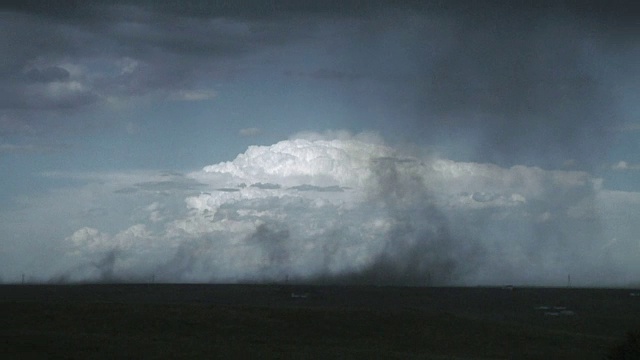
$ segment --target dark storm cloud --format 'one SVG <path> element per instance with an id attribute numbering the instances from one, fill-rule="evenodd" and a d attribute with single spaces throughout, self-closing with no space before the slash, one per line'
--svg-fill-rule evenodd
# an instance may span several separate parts
<path id="1" fill-rule="evenodd" d="M 590 57 L 597 54 L 590 54 L 590 42 L 600 40 L 581 33 L 580 24 L 541 19 L 530 20 L 517 18 L 492 24 L 482 24 L 459 27 L 456 39 L 444 55 L 436 60 L 431 71 L 422 78 L 424 101 L 423 111 L 445 119 L 453 126 L 476 130 L 485 136 L 479 152 L 512 157 L 521 153 L 533 152 L 550 157 L 559 154 L 568 158 L 583 161 L 603 152 L 601 137 L 606 128 L 617 122 L 614 101 L 605 84 L 591 70 Z"/>
<path id="2" fill-rule="evenodd" d="M 111 96 L 143 95 L 151 92 L 162 91 L 170 93 L 190 87 L 203 76 L 227 76 L 233 72 L 234 65 L 220 62 L 253 53 L 266 46 L 281 44 L 299 36 L 304 31 L 290 31 L 293 25 L 289 19 L 282 22 L 247 20 L 245 16 L 230 18 L 224 7 L 195 16 L 187 10 L 191 8 L 200 8 L 203 4 L 185 2 L 173 12 L 171 7 L 157 6 L 153 3 L 127 2 L 52 2 L 45 5 L 38 2 L 3 3 L 0 9 L 0 28 L 5 35 L 0 41 L 3 57 L 0 61 L 0 109 L 44 110 L 72 109 L 86 106 Z M 81 67 L 72 74 L 68 64 Z"/>
<path id="3" fill-rule="evenodd" d="M 610 143 L 606 137 L 607 129 L 622 121 L 614 94 L 616 79 L 609 76 L 612 72 L 623 78 L 625 73 L 637 67 L 637 61 L 625 54 L 626 49 L 638 46 L 639 27 L 628 13 L 629 8 L 617 3 L 595 2 L 539 2 L 529 5 L 519 3 L 454 1 L 440 7 L 428 2 L 413 13 L 399 16 L 396 22 L 406 24 L 402 31 L 397 24 L 388 25 L 402 33 L 395 36 L 397 56 L 380 51 L 378 57 L 390 57 L 407 68 L 392 68 L 386 102 L 381 105 L 392 113 L 399 111 L 406 120 L 404 124 L 425 138 L 436 140 L 446 135 L 456 141 L 472 133 L 478 143 L 473 161 L 493 161 L 507 165 L 519 163 L 538 163 L 543 158 L 551 161 L 543 166 L 555 166 L 573 158 L 579 166 L 588 166 L 602 160 Z M 370 44 L 386 40 L 384 33 L 369 28 L 379 23 L 373 22 L 365 29 L 364 41 Z M 355 55 L 363 68 L 376 61 L 374 56 Z M 615 57 L 618 69 L 610 70 Z"/>
<path id="4" fill-rule="evenodd" d="M 322 68 L 311 72 L 299 72 L 295 73 L 291 71 L 285 71 L 284 75 L 288 76 L 313 79 L 316 80 L 322 80 L 345 81 L 352 81 L 357 80 L 363 78 L 363 75 L 332 69 L 328 69 Z"/>
<path id="5" fill-rule="evenodd" d="M 415 286 L 448 285 L 459 283 L 463 278 L 487 262 L 485 250 L 479 241 L 469 234 L 466 228 L 467 224 L 463 222 L 452 223 L 445 210 L 441 209 L 429 189 L 423 185 L 423 180 L 418 176 L 407 175 L 398 167 L 409 162 L 394 158 L 379 158 L 371 163 L 374 181 L 370 199 L 391 219 L 393 224 L 386 235 L 388 239 L 385 246 L 370 263 L 362 268 L 337 274 L 323 273 L 309 280 L 313 282 L 348 284 L 403 285 Z M 336 255 L 328 252 L 326 262 Z"/>
<path id="6" fill-rule="evenodd" d="M 111 250 L 99 255 L 96 260 L 89 261 L 79 264 L 72 268 L 61 273 L 48 278 L 45 282 L 55 284 L 65 284 L 79 282 L 83 282 L 85 281 L 76 279 L 77 274 L 95 273 L 94 278 L 89 282 L 94 283 L 118 283 L 130 281 L 127 278 L 120 275 L 115 275 L 115 267 L 116 263 L 122 254 L 120 250 L 116 249 Z"/>
<path id="7" fill-rule="evenodd" d="M 215 240 L 207 238 L 182 241 L 174 254 L 169 260 L 157 267 L 153 272 L 154 276 L 160 281 L 183 281 L 194 273 L 203 272 L 207 273 L 213 278 L 215 274 L 216 266 L 209 257 L 211 252 L 216 252 Z M 247 236 L 244 242 L 250 246 L 258 248 L 260 254 L 258 258 L 260 274 L 258 280 L 270 281 L 282 279 L 285 275 L 281 273 L 280 265 L 285 264 L 289 259 L 289 254 L 286 247 L 289 240 L 289 231 L 280 224 L 260 224 L 253 233 Z M 241 262 L 246 259 L 236 259 Z"/>
<path id="8" fill-rule="evenodd" d="M 26 72 L 25 75 L 28 80 L 36 82 L 44 82 L 65 81 L 69 79 L 70 73 L 65 69 L 61 67 L 55 66 L 51 66 L 41 69 L 31 69 Z"/>
<path id="9" fill-rule="evenodd" d="M 212 247 L 211 241 L 201 240 L 199 241 L 185 241 L 180 244 L 172 258 L 166 262 L 157 267 L 153 273 L 157 276 L 159 281 L 167 281 L 172 282 L 181 280 L 187 275 L 199 266 L 206 266 L 199 257 L 199 253 L 205 252 Z"/>
<path id="10" fill-rule="evenodd" d="M 286 247 L 290 237 L 288 229 L 284 226 L 277 224 L 262 224 L 257 226 L 255 232 L 250 235 L 245 241 L 250 244 L 260 247 L 262 249 L 265 263 L 264 264 L 266 270 L 274 266 L 272 265 L 286 263 L 289 259 L 289 254 Z"/>
<path id="11" fill-rule="evenodd" d="M 183 84 L 195 72 L 203 71 L 202 58 L 233 56 L 251 53 L 265 46 L 285 43 L 310 36 L 323 19 L 365 20 L 370 24 L 362 28 L 374 34 L 384 34 L 386 21 L 399 13 L 429 21 L 444 19 L 453 23 L 457 32 L 446 56 L 438 62 L 440 67 L 434 79 L 419 79 L 437 84 L 451 77 L 454 82 L 432 96 L 444 93 L 431 102 L 444 111 L 453 107 L 451 97 L 462 96 L 461 105 L 465 108 L 476 101 L 462 92 L 459 78 L 471 73 L 469 88 L 479 88 L 477 83 L 497 73 L 502 74 L 490 88 L 489 98 L 497 96 L 495 88 L 515 84 L 537 74 L 537 69 L 526 70 L 531 66 L 558 65 L 551 59 L 535 60 L 538 43 L 556 38 L 580 41 L 571 32 L 579 30 L 600 36 L 608 43 L 638 40 L 632 37 L 638 30 L 629 7 L 622 2 L 587 1 L 579 2 L 540 1 L 533 4 L 505 3 L 498 1 L 409 1 L 400 3 L 388 1 L 213 1 L 157 2 L 147 1 L 68 2 L 54 1 L 45 3 L 28 1 L 3 3 L 4 33 L 11 35 L 3 37 L 3 75 L 15 75 L 36 58 L 86 57 L 100 55 L 144 60 L 148 63 L 126 81 L 117 77 L 110 79 L 118 85 L 149 87 L 168 86 L 174 81 L 181 79 Z M 36 70 L 31 76 L 62 79 L 65 69 L 53 66 Z M 354 76 L 339 69 L 317 69 L 309 75 L 325 78 L 348 77 Z M 568 68 L 572 66 L 571 59 L 573 47 L 563 50 L 564 43 L 560 41 L 542 53 L 549 57 L 550 52 L 558 50 L 569 52 L 567 61 L 561 61 Z M 562 75 L 570 82 L 585 81 L 577 68 L 577 74 Z M 537 35 L 554 22 L 560 23 L 560 27 L 550 29 L 550 34 Z M 513 111 L 511 101 L 503 100 L 498 106 Z M 486 108 L 492 99 L 486 99 L 475 107 Z M 420 52 L 409 49 L 410 56 L 421 56 Z M 548 81 L 551 74 L 543 73 L 542 82 Z M 526 71 L 519 76 L 515 67 L 521 67 Z M 504 84 L 514 74 L 513 84 Z M 533 84 L 522 91 L 530 91 Z M 444 69 L 451 59 L 455 60 Z M 496 63 L 490 61 L 503 58 Z"/>
<path id="12" fill-rule="evenodd" d="M 249 49 L 257 43 L 239 43 L 235 40 L 265 40 L 265 34 L 276 35 L 282 39 L 292 36 L 289 32 L 268 33 L 269 24 L 296 19 L 300 21 L 286 24 L 300 30 L 303 26 L 303 20 L 310 18 L 366 18 L 372 16 L 382 18 L 396 11 L 405 11 L 412 14 L 450 17 L 473 26 L 483 25 L 510 20 L 514 15 L 518 21 L 547 17 L 569 18 L 586 23 L 596 31 L 603 31 L 613 35 L 630 35 L 639 33 L 629 1 L 538 1 L 534 3 L 491 1 L 406 1 L 402 2 L 386 1 L 270 1 L 250 0 L 229 2 L 225 1 L 204 1 L 192 0 L 177 2 L 134 1 L 79 2 L 53 1 L 43 4 L 37 1 L 25 1 L 5 2 L 0 10 L 11 12 L 56 24 L 67 24 L 83 29 L 108 31 L 107 36 L 115 36 L 144 45 L 174 47 L 179 51 L 220 52 L 226 48 L 219 41 L 226 40 L 221 36 L 215 36 L 218 29 L 209 27 L 201 19 L 223 19 L 246 21 L 256 27 L 252 38 L 227 38 L 226 43 L 232 47 Z M 48 44 L 50 47 L 59 47 L 65 42 L 58 38 L 58 43 Z M 210 42 L 203 35 L 214 35 Z M 162 32 L 173 29 L 171 34 Z"/>
<path id="13" fill-rule="evenodd" d="M 294 46 L 312 47 L 334 63 L 314 65 L 290 64 L 274 55 L 281 76 L 325 80 L 338 87 L 353 116 L 369 126 L 371 113 L 384 118 L 377 124 L 394 123 L 393 128 L 408 132 L 418 141 L 430 142 L 446 137 L 465 143 L 470 136 L 476 161 L 494 161 L 504 165 L 539 163 L 540 158 L 549 160 L 544 166 L 557 166 L 569 160 L 582 167 L 590 168 L 606 155 L 611 134 L 607 129 L 621 125 L 622 119 L 614 94 L 617 78 L 626 81 L 624 74 L 637 74 L 637 60 L 630 49 L 637 49 L 640 30 L 631 2 L 615 1 L 559 1 L 515 2 L 491 1 L 244 1 L 209 1 L 161 2 L 150 1 L 52 2 L 24 1 L 5 2 L 0 9 L 0 29 L 4 35 L 0 40 L 0 111 L 55 112 L 84 108 L 111 98 L 127 98 L 156 93 L 169 98 L 203 80 L 233 79 L 249 67 L 266 66 L 251 59 L 262 51 Z M 31 120 L 23 114 L 30 128 L 44 127 L 49 122 Z"/>
<path id="14" fill-rule="evenodd" d="M 80 19 L 85 17 L 87 22 L 93 21 L 102 15 L 102 5 L 138 6 L 152 9 L 160 14 L 175 16 L 207 17 L 216 16 L 257 18 L 272 17 L 283 13 L 298 14 L 352 15 L 359 16 L 364 13 L 389 9 L 391 7 L 415 11 L 451 11 L 475 15 L 479 12 L 491 11 L 502 9 L 507 12 L 521 11 L 532 12 L 560 11 L 603 22 L 612 22 L 620 26 L 634 24 L 635 15 L 631 6 L 633 2 L 628 0 L 608 1 L 586 0 L 582 1 L 572 0 L 567 1 L 541 0 L 533 2 L 506 2 L 499 0 L 481 0 L 477 1 L 457 0 L 444 1 L 438 0 L 409 0 L 405 1 L 375 0 L 329 0 L 325 1 L 303 0 L 266 1 L 262 0 L 215 1 L 201 0 L 173 1 L 116 0 L 97 2 L 85 2 L 58 0 L 47 1 L 45 5 L 39 1 L 3 1 L 3 7 L 16 11 L 34 13 L 51 17 Z"/>

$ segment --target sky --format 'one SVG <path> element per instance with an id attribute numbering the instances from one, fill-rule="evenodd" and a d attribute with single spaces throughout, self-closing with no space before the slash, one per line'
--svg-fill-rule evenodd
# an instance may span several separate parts
<path id="1" fill-rule="evenodd" d="M 0 282 L 71 282 L 280 282 L 393 285 L 566 285 L 569 275 L 574 286 L 640 286 L 640 26 L 631 1 L 435 1 L 310 1 L 54 1 L 7 1 L 0 5 L 0 235 Z"/>

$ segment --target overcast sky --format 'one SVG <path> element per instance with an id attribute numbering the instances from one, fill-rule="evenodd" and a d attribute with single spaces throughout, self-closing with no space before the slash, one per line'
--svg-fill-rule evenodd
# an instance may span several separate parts
<path id="1" fill-rule="evenodd" d="M 5 1 L 0 8 L 0 246 L 0 281 L 20 281 L 22 273 L 31 281 L 175 281 L 194 282 L 290 281 L 425 285 L 531 284 L 564 285 L 569 274 L 577 285 L 625 286 L 640 283 L 640 24 L 631 1 L 539 1 L 527 6 L 505 1 L 123 1 Z"/>

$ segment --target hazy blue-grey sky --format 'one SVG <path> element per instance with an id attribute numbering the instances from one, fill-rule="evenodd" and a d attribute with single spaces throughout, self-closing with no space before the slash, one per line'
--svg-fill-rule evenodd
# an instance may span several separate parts
<path id="1" fill-rule="evenodd" d="M 0 6 L 0 201 L 0 279 L 15 282 L 24 274 L 33 281 L 145 281 L 153 276 L 161 281 L 299 281 L 413 284 L 564 284 L 569 273 L 578 285 L 627 285 L 640 283 L 640 85 L 640 26 L 631 1 L 539 1 L 527 6 L 505 1 L 161 1 L 9 1 Z"/>

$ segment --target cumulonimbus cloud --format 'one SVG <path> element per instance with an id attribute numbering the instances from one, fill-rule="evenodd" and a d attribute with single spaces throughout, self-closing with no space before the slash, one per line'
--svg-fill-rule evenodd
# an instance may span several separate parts
<path id="1" fill-rule="evenodd" d="M 618 254 L 601 254 L 602 244 L 610 242 L 597 212 L 601 183 L 583 171 L 551 171 L 533 167 L 517 166 L 505 168 L 490 164 L 469 163 L 403 153 L 373 136 L 334 134 L 308 134 L 266 146 L 252 146 L 233 160 L 211 165 L 188 175 L 201 191 L 185 198 L 186 211 L 175 217 L 157 200 L 141 209 L 149 213 L 147 217 L 113 235 L 105 234 L 97 229 L 80 229 L 68 238 L 69 255 L 89 263 L 99 263 L 103 257 L 115 255 L 108 272 L 93 270 L 83 275 L 76 270 L 70 278 L 90 280 L 106 273 L 115 280 L 156 278 L 165 281 L 241 282 L 246 281 L 283 281 L 420 285 L 435 284 L 487 284 L 507 282 L 558 284 L 571 272 L 576 280 L 581 274 L 585 283 L 604 281 L 603 277 L 629 265 L 628 259 L 611 267 L 611 256 L 622 256 L 623 248 L 608 250 Z"/>

